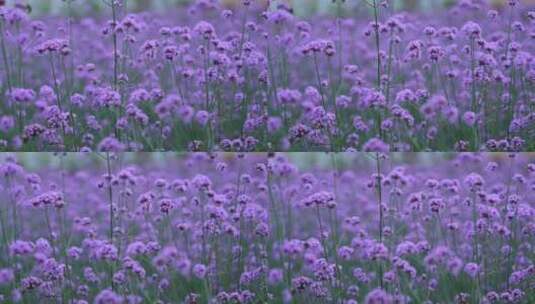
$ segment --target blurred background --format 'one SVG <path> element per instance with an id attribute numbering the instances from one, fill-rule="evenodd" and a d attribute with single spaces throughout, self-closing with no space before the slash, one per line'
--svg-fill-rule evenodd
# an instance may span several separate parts
<path id="1" fill-rule="evenodd" d="M 66 170 L 95 169 L 100 170 L 105 168 L 105 153 L 73 153 L 21 152 L 19 153 L 0 153 L 0 165 L 6 160 L 14 158 L 29 170 L 35 170 L 58 169 L 62 167 Z M 318 152 L 316 153 L 278 153 L 290 159 L 295 166 L 302 170 L 313 169 L 332 169 L 334 159 L 338 168 L 375 168 L 375 153 L 328 153 Z M 387 171 L 395 166 L 404 165 L 415 165 L 426 168 L 434 168 L 442 162 L 460 157 L 460 153 L 389 153 L 383 169 Z M 172 152 L 142 153 L 129 152 L 119 154 L 123 164 L 135 164 L 152 168 L 166 169 L 175 161 L 194 157 L 194 154 Z M 488 160 L 499 161 L 505 161 L 509 158 L 507 153 L 483 153 L 482 156 L 486 156 Z M 253 157 L 259 162 L 267 160 L 267 153 L 249 153 L 246 157 Z M 535 161 L 535 153 L 520 153 L 517 159 Z M 236 158 L 236 153 L 217 153 L 219 160 Z M 473 152 L 473 156 L 478 155 Z"/>
<path id="2" fill-rule="evenodd" d="M 65 9 L 65 2 L 71 2 L 74 8 L 78 7 L 82 11 L 91 11 L 97 13 L 102 12 L 106 7 L 105 3 L 111 0 L 0 0 L 0 6 L 3 2 L 5 5 L 12 6 L 16 4 L 30 5 L 34 14 L 61 14 Z M 269 3 L 273 6 L 283 3 L 291 5 L 297 14 L 302 15 L 328 12 L 332 7 L 332 0 L 254 0 L 260 2 Z M 461 0 L 389 0 L 393 9 L 416 10 L 432 10 L 451 6 Z M 178 7 L 186 5 L 195 0 L 121 0 L 126 1 L 129 11 L 160 10 L 168 9 L 171 7 Z M 242 0 L 212 0 L 215 2 L 219 2 L 226 6 L 231 7 L 238 5 Z M 498 8 L 504 6 L 508 0 L 478 0 L 483 2 L 487 1 Z M 353 6 L 360 5 L 365 0 L 347 0 L 347 6 Z M 522 0 L 522 2 L 535 4 L 535 0 Z"/>

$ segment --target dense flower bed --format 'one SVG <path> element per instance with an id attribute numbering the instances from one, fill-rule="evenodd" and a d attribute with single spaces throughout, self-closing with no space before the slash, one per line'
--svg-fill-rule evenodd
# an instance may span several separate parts
<path id="1" fill-rule="evenodd" d="M 164 165 L 147 155 L 101 155 L 61 155 L 49 167 L 33 170 L 26 169 L 10 158 L 0 165 L 1 181 L 0 196 L 1 206 L 0 302 L 41 303 L 365 303 L 534 303 L 535 189 L 535 161 L 523 154 L 460 154 L 452 156 L 407 155 L 403 162 L 398 154 L 387 156 L 374 154 L 314 156 L 327 161 L 298 166 L 289 159 L 301 159 L 303 155 L 231 154 L 158 155 L 165 160 Z M 434 166 L 418 164 L 430 156 Z"/>
<path id="2" fill-rule="evenodd" d="M 233 10 L 218 7 L 217 1 L 203 0 L 173 12 L 125 14 L 121 1 L 108 1 L 111 21 L 95 16 L 37 19 L 29 17 L 24 7 L 0 9 L 1 64 L 0 145 L 4 150 L 107 151 L 141 150 L 300 151 L 322 150 L 333 151 L 358 150 L 372 151 L 475 150 L 523 151 L 535 149 L 534 80 L 535 12 L 518 1 L 511 0 L 506 8 L 498 12 L 481 1 L 461 1 L 454 7 L 429 14 L 393 11 L 386 1 L 368 0 L 350 11 L 344 1 L 332 1 L 332 15 L 298 17 L 286 6 L 265 10 L 249 0 Z M 77 1 L 65 1 L 74 17 Z"/>

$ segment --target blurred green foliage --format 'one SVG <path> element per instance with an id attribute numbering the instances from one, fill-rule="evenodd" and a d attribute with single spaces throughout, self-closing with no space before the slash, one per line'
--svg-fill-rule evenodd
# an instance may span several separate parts
<path id="1" fill-rule="evenodd" d="M 18 153 L 0 153 L 0 164 L 5 161 L 7 157 L 15 157 L 26 169 L 37 170 L 52 168 L 58 169 L 62 167 L 67 170 L 78 170 L 84 168 L 102 169 L 105 165 L 104 158 L 105 153 L 57 153 L 35 152 L 22 152 Z M 356 165 L 359 167 L 366 167 L 374 163 L 374 153 L 328 153 L 319 152 L 315 153 L 281 153 L 292 160 L 292 163 L 301 169 L 320 168 L 327 169 L 332 168 L 334 159 L 339 169 L 350 168 Z M 188 153 L 172 152 L 150 153 L 128 153 L 119 153 L 122 163 L 144 165 L 165 168 L 172 160 L 187 157 Z M 450 159 L 455 156 L 455 153 L 390 153 L 388 164 L 394 166 L 405 164 L 419 164 L 423 166 L 432 166 L 441 161 Z M 257 153 L 259 160 L 268 155 L 264 153 Z M 233 157 L 233 153 L 225 153 L 229 157 Z M 496 153 L 497 157 L 501 154 Z"/>
<path id="2" fill-rule="evenodd" d="M 7 0 L 7 5 L 10 6 L 16 3 L 28 3 L 32 8 L 34 13 L 39 15 L 46 14 L 61 14 L 65 12 L 66 8 L 66 2 L 72 2 L 73 8 L 79 16 L 90 12 L 99 14 L 106 9 L 106 0 Z M 182 6 L 191 2 L 194 0 L 126 0 L 129 11 L 158 10 L 163 10 L 172 7 Z M 332 9 L 332 0 L 272 0 L 273 3 L 282 2 L 290 2 L 298 14 L 306 14 L 322 12 L 326 12 Z M 427 10 L 450 5 L 457 0 L 392 0 L 392 9 L 422 9 Z M 347 7 L 354 8 L 358 6 L 362 7 L 363 0 L 354 0 L 352 1 L 347 1 Z M 242 0 L 224 0 L 225 3 L 239 2 Z M 258 0 L 262 2 L 268 0 Z"/>

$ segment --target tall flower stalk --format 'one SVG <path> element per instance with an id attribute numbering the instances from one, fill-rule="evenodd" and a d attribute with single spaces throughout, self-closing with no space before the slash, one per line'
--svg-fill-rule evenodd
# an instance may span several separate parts
<path id="1" fill-rule="evenodd" d="M 109 241 L 112 246 L 115 246 L 114 236 L 115 232 L 115 208 L 113 200 L 114 199 L 113 192 L 113 186 L 112 184 L 113 180 L 111 160 L 110 152 L 106 152 L 105 156 L 106 166 L 106 173 L 107 171 L 106 179 L 107 193 L 109 204 L 109 215 L 110 213 L 109 222 Z M 109 274 L 112 290 L 116 290 L 116 286 L 114 278 L 115 268 L 115 262 L 111 262 L 111 264 L 109 267 Z"/>
<path id="2" fill-rule="evenodd" d="M 380 10 L 379 4 L 377 0 L 366 0 L 366 3 L 372 8 L 373 12 L 373 24 L 372 24 L 374 35 L 376 55 L 377 60 L 376 63 L 376 85 L 377 91 L 381 91 L 382 83 L 382 69 L 381 46 L 380 33 L 379 14 Z M 379 107 L 376 111 L 376 128 L 380 138 L 383 139 L 382 123 L 383 119 L 383 115 Z"/>
<path id="3" fill-rule="evenodd" d="M 3 64 L 4 66 L 5 80 L 7 84 L 8 92 L 11 92 L 13 87 L 13 82 L 12 84 L 10 65 L 8 51 L 6 43 L 5 26 L 5 21 L 4 16 L 0 17 L 0 48 L 2 55 Z"/>
<path id="4" fill-rule="evenodd" d="M 381 246 L 383 243 L 384 222 L 383 205 L 383 193 L 382 184 L 383 180 L 382 171 L 382 166 L 381 161 L 384 156 L 380 153 L 374 153 L 375 165 L 375 170 L 376 168 L 375 178 L 373 182 L 374 183 L 377 200 L 379 215 L 378 213 L 379 219 L 378 227 L 379 229 L 379 242 Z M 384 277 L 383 262 L 379 259 L 379 279 L 380 287 L 383 288 L 384 286 Z"/>
<path id="5" fill-rule="evenodd" d="M 112 27 L 111 32 L 112 30 L 113 56 L 113 86 L 114 90 L 118 90 L 119 65 L 118 43 L 118 39 L 116 29 L 118 25 L 118 8 L 122 0 L 109 0 L 110 2 L 109 4 L 111 8 L 112 16 Z"/>

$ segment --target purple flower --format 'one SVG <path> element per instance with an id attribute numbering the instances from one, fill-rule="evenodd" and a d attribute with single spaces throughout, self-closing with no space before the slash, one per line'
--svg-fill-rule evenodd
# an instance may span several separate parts
<path id="1" fill-rule="evenodd" d="M 17 240 L 11 244 L 9 250 L 10 248 L 10 254 L 16 256 L 21 256 L 28 255 L 34 252 L 34 244 L 31 242 L 24 241 L 20 240 Z"/>
<path id="2" fill-rule="evenodd" d="M 198 123 L 202 126 L 206 126 L 210 119 L 210 115 L 208 112 L 204 111 L 200 111 L 196 113 L 195 118 Z"/>
<path id="3" fill-rule="evenodd" d="M 390 148 L 390 146 L 381 140 L 377 138 L 373 138 L 371 139 L 363 145 L 363 151 L 368 152 L 378 152 L 385 153 L 389 152 Z"/>
<path id="4" fill-rule="evenodd" d="M 283 273 L 282 269 L 271 269 L 268 274 L 268 283 L 272 285 L 276 285 L 283 281 Z"/>
<path id="5" fill-rule="evenodd" d="M 13 270 L 9 268 L 2 268 L 4 269 L 0 269 L 0 285 L 6 285 L 11 283 L 15 278 L 15 276 Z"/>
<path id="6" fill-rule="evenodd" d="M 18 88 L 14 88 L 10 93 L 10 97 L 14 102 L 23 104 L 27 104 L 33 101 L 36 97 L 36 95 L 34 91 L 30 89 Z"/>
<path id="7" fill-rule="evenodd" d="M 69 55 L 71 51 L 68 44 L 68 41 L 64 39 L 52 39 L 44 41 L 44 42 L 37 46 L 36 51 L 39 54 L 44 55 L 54 53 L 58 53 L 64 56 Z"/>
<path id="8" fill-rule="evenodd" d="M 115 138 L 113 137 L 106 137 L 100 142 L 98 146 L 98 150 L 102 152 L 121 152 L 125 150 L 126 146 Z"/>
<path id="9" fill-rule="evenodd" d="M 469 21 L 463 25 L 462 29 L 461 29 L 463 33 L 471 39 L 475 39 L 480 38 L 481 34 L 482 34 L 482 30 L 479 24 L 476 23 L 472 21 Z"/>
<path id="10" fill-rule="evenodd" d="M 367 304 L 393 304 L 394 302 L 393 297 L 381 289 L 375 289 L 373 290 L 367 294 L 364 302 Z"/>
<path id="11" fill-rule="evenodd" d="M 22 291 L 29 291 L 33 290 L 37 288 L 43 284 L 43 281 L 39 278 L 32 276 L 28 276 L 30 277 L 26 277 L 21 280 L 21 287 Z"/>
<path id="12" fill-rule="evenodd" d="M 205 265 L 201 264 L 197 264 L 195 265 L 194 265 L 192 270 L 195 277 L 199 279 L 203 279 L 205 278 L 207 273 L 207 269 Z"/>
<path id="13" fill-rule="evenodd" d="M 336 205 L 334 194 L 330 192 L 324 191 L 320 192 L 318 192 L 311 195 L 302 200 L 300 204 L 306 207 L 310 207 L 329 208 L 331 209 L 337 206 Z"/>
<path id="14" fill-rule="evenodd" d="M 475 263 L 467 263 L 464 267 L 464 271 L 473 279 L 477 276 L 480 271 L 480 267 Z"/>
<path id="15" fill-rule="evenodd" d="M 470 127 L 472 127 L 475 125 L 476 121 L 476 114 L 473 112 L 465 112 L 463 116 L 463 122 Z"/>
<path id="16" fill-rule="evenodd" d="M 197 23 L 194 28 L 194 32 L 201 36 L 202 38 L 206 39 L 210 39 L 214 37 L 215 35 L 215 30 L 212 24 L 209 23 L 205 21 L 200 21 L 202 22 Z"/>
<path id="17" fill-rule="evenodd" d="M 104 289 L 95 297 L 94 304 L 120 304 L 124 303 L 124 298 L 116 293 L 109 289 Z"/>

